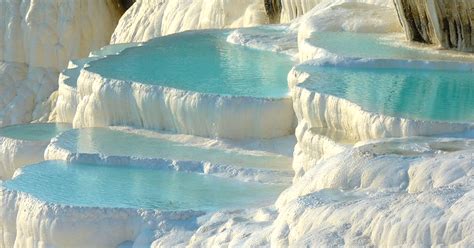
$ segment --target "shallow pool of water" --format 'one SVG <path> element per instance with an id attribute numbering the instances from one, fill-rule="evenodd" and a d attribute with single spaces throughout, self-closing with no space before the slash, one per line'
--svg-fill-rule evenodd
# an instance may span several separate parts
<path id="1" fill-rule="evenodd" d="M 413 119 L 462 122 L 474 122 L 474 72 L 466 71 L 423 70 L 409 69 L 382 69 L 360 68 L 317 67 L 313 66 L 302 65 L 298 67 L 300 71 L 307 71 L 313 76 L 301 86 L 317 92 L 343 98 L 357 104 L 367 111 L 393 116 Z"/>
<path id="2" fill-rule="evenodd" d="M 170 140 L 153 134 L 155 132 L 137 133 L 111 129 L 107 128 L 88 128 L 71 130 L 61 135 L 60 139 L 68 144 L 73 144 L 76 153 L 100 153 L 106 155 L 142 157 L 145 158 L 163 158 L 175 160 L 198 161 L 205 161 L 218 164 L 231 165 L 243 167 L 264 168 L 282 170 L 291 170 L 291 158 L 281 155 L 265 153 L 255 153 L 251 154 L 243 152 L 238 152 L 234 150 L 227 150 L 194 146 L 187 144 Z"/>
<path id="3" fill-rule="evenodd" d="M 315 32 L 310 40 L 311 44 L 324 49 L 330 52 L 341 56 L 362 58 L 385 59 L 424 60 L 462 61 L 467 61 L 474 62 L 474 55 L 451 51 L 433 49 L 433 47 L 414 43 L 409 44 L 403 35 L 399 34 L 379 34 L 363 33 L 341 32 Z"/>
<path id="4" fill-rule="evenodd" d="M 137 82 L 154 85 L 160 85 L 185 90 L 206 93 L 225 95 L 263 97 L 282 97 L 288 95 L 287 75 L 293 64 L 289 56 L 272 52 L 254 49 L 225 42 L 229 31 L 193 31 L 157 38 L 146 43 L 142 46 L 126 49 L 117 55 L 91 62 L 88 70 L 99 74 L 103 77 Z"/>
<path id="5" fill-rule="evenodd" d="M 0 136 L 15 139 L 21 140 L 40 141 L 47 141 L 51 139 L 60 133 L 72 128 L 70 124 L 60 123 L 38 123 L 36 124 L 28 124 L 16 125 L 8 126 L 0 128 Z"/>
<path id="6" fill-rule="evenodd" d="M 68 164 L 56 161 L 47 161 L 42 163 L 22 168 L 23 173 L 12 180 L 3 182 L 4 186 L 9 189 L 28 193 L 39 199 L 52 203 L 75 206 L 98 207 L 138 208 L 168 210 L 215 210 L 224 208 L 231 209 L 266 205 L 271 204 L 285 186 L 254 183 L 248 183 L 230 179 L 192 173 L 169 171 L 164 171 L 128 166 L 102 166 L 90 164 Z"/>

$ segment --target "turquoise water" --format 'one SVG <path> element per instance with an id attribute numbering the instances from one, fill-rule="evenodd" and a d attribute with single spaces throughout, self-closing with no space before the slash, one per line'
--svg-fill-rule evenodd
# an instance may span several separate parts
<path id="1" fill-rule="evenodd" d="M 80 72 L 86 64 L 106 56 L 115 54 L 120 52 L 127 48 L 139 45 L 141 43 L 124 43 L 122 44 L 114 44 L 103 47 L 95 51 L 92 51 L 89 57 L 72 60 L 72 63 L 77 66 L 74 68 L 68 68 L 62 71 L 62 74 L 67 76 L 71 78 L 64 81 L 67 85 L 75 87 L 77 84 L 77 79 L 79 76 Z"/>
<path id="2" fill-rule="evenodd" d="M 6 181 L 2 184 L 9 189 L 28 193 L 39 199 L 52 203 L 76 206 L 100 207 L 137 208 L 169 210 L 215 210 L 223 208 L 240 208 L 252 206 L 260 206 L 272 203 L 285 186 L 251 183 L 246 183 L 235 180 L 191 173 L 168 171 L 163 171 L 125 166 L 103 166 L 87 164 L 68 164 L 56 161 L 48 161 L 39 164 L 26 167 L 22 169 L 23 173 L 12 180 Z"/>
<path id="3" fill-rule="evenodd" d="M 60 133 L 65 131 L 71 129 L 71 125 L 62 123 L 39 123 L 37 124 L 28 124 L 7 126 L 0 129 L 0 136 L 5 137 L 22 140 L 39 141 L 46 141 L 51 139 Z"/>
<path id="4" fill-rule="evenodd" d="M 176 160 L 195 161 L 206 161 L 219 164 L 232 165 L 243 167 L 264 168 L 283 170 L 291 170 L 291 158 L 275 154 L 247 154 L 224 150 L 187 145 L 183 143 L 175 142 L 162 138 L 149 136 L 142 134 L 104 128 L 89 128 L 72 130 L 61 135 L 61 139 L 67 140 L 69 144 L 75 144 L 76 153 L 100 153 L 105 155 L 128 156 L 150 158 L 163 158 Z"/>
<path id="5" fill-rule="evenodd" d="M 426 60 L 466 61 L 474 62 L 474 55 L 443 50 L 435 50 L 431 47 L 413 46 L 408 46 L 405 41 L 405 37 L 376 34 L 364 33 L 338 32 L 317 32 L 313 34 L 310 42 L 314 45 L 339 55 L 347 57 L 382 59 L 403 59 Z"/>
<path id="6" fill-rule="evenodd" d="M 310 80 L 300 86 L 319 92 L 343 98 L 357 104 L 367 111 L 379 113 L 391 116 L 402 117 L 413 119 L 464 122 L 474 122 L 474 72 L 431 70 L 391 69 L 347 68 L 325 67 L 313 67 L 306 65 L 302 65 L 298 68 L 303 71 L 308 71 L 312 75 Z"/>
<path id="7" fill-rule="evenodd" d="M 105 46 L 97 50 L 91 52 L 91 55 L 97 57 L 101 57 L 111 55 L 122 52 L 124 50 L 127 48 L 138 46 L 142 45 L 140 44 L 142 43 L 121 43 L 117 44 L 113 44 Z"/>
<path id="8" fill-rule="evenodd" d="M 227 31 L 199 31 L 195 32 L 187 32 L 158 38 L 146 43 L 142 46 L 124 50 L 120 55 L 107 57 L 90 63 L 89 71 L 96 72 L 107 78 L 134 81 L 154 85 L 158 85 L 204 93 L 241 96 L 270 97 L 280 97 L 288 95 L 287 75 L 293 64 L 288 56 L 267 51 L 263 51 L 232 44 L 226 42 Z"/>

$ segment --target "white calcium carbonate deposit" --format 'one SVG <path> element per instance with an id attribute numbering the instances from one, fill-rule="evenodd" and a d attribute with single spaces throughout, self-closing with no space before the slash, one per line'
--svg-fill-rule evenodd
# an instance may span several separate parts
<path id="1" fill-rule="evenodd" d="M 123 125 L 171 131 L 208 137 L 239 138 L 270 138 L 291 135 L 294 123 L 294 116 L 290 97 L 277 99 L 245 97 L 224 96 L 198 93 L 160 86 L 148 85 L 137 82 L 130 82 L 105 78 L 86 69 L 82 70 L 77 82 L 77 94 L 67 85 L 60 84 L 60 92 L 68 92 L 61 97 L 67 98 L 57 103 L 69 105 L 61 108 L 66 111 L 58 111 L 57 121 L 69 121 L 73 115 L 73 127 L 93 127 Z M 71 105 L 77 102 L 76 108 Z M 68 95 L 73 99 L 67 99 Z"/>
<path id="2" fill-rule="evenodd" d="M 263 1 L 257 0 L 224 1 L 214 0 L 188 0 L 172 1 L 150 0 L 138 0 L 125 14 L 121 19 L 112 37 L 111 43 L 139 42 L 146 41 L 152 38 L 188 30 L 216 28 L 226 28 L 252 26 L 266 24 L 269 22 L 265 12 Z"/>
<path id="3" fill-rule="evenodd" d="M 33 247 L 39 242 L 55 246 L 80 247 L 86 239 L 88 247 L 112 247 L 122 244 L 157 247 L 168 246 L 225 246 L 238 247 L 243 245 L 302 246 L 348 246 L 439 245 L 454 245 L 465 246 L 471 244 L 474 218 L 472 214 L 473 201 L 472 178 L 474 172 L 471 157 L 474 150 L 472 140 L 442 138 L 390 140 L 361 145 L 319 162 L 282 194 L 276 203 L 277 209 L 271 207 L 253 210 L 210 213 L 206 214 L 193 212 L 164 213 L 154 211 L 65 207 L 41 202 L 27 195 L 2 189 L 0 196 L 2 204 L 2 233 L 4 247 L 10 247 L 14 244 L 24 247 Z"/>
<path id="4" fill-rule="evenodd" d="M 37 141 L 21 140 L 10 138 L 4 137 L 0 137 L 0 181 L 10 179 L 13 175 L 16 169 L 20 168 L 26 165 L 37 163 L 43 160 L 45 150 L 49 143 L 49 141 Z"/>
<path id="5" fill-rule="evenodd" d="M 121 14 L 116 2 L 111 0 L 98 1 L 94 0 L 55 1 L 49 0 L 1 0 L 0 6 L 0 124 L 4 125 L 28 122 L 34 120 L 47 120 L 50 109 L 49 99 L 52 92 L 56 90 L 59 71 L 65 67 L 69 59 L 86 56 L 91 49 L 96 49 L 107 44 Z M 54 101 L 54 94 L 50 101 Z"/>
<path id="6" fill-rule="evenodd" d="M 74 123 L 75 127 L 126 125 L 145 128 L 159 128 L 180 133 L 214 137 L 238 138 L 233 140 L 199 138 L 178 134 L 180 142 L 197 146 L 242 150 L 278 151 L 287 155 L 293 151 L 294 183 L 282 193 L 274 205 L 262 208 L 211 212 L 163 212 L 156 210 L 105 208 L 101 209 L 56 205 L 41 201 L 28 194 L 12 191 L 0 185 L 0 247 L 275 247 L 390 247 L 397 246 L 420 247 L 469 247 L 474 245 L 474 147 L 472 123 L 446 123 L 405 119 L 369 112 L 348 100 L 318 93 L 300 85 L 312 76 L 296 67 L 288 75 L 291 97 L 271 102 L 266 99 L 222 97 L 104 78 L 85 69 L 71 74 L 69 70 L 61 76 L 56 107 L 51 119 Z M 392 67 L 396 66 L 441 68 L 448 66 L 461 70 L 472 70 L 472 64 L 343 58 L 315 46 L 308 41 L 317 31 L 384 32 L 402 32 L 392 0 L 282 0 L 281 21 L 288 22 L 296 17 L 288 26 L 274 26 L 275 36 L 236 30 L 228 38 L 227 42 L 299 56 L 301 62 L 316 65 Z M 139 0 L 122 18 L 112 38 L 112 43 L 148 40 L 154 37 L 190 29 L 216 28 L 254 25 L 268 22 L 262 1 L 185 1 Z M 45 154 L 47 158 L 74 161 L 163 166 L 173 165 L 169 169 L 240 177 L 248 181 L 271 180 L 272 175 L 261 175 L 257 172 L 208 164 L 166 160 L 157 158 L 138 158 L 79 153 L 66 137 L 71 133 L 64 133 L 53 140 Z M 21 87 L 12 81 L 26 80 L 32 67 L 28 65 L 42 56 L 34 56 L 29 60 L 0 64 L 0 78 L 9 83 L 0 83 L 0 92 L 14 92 Z M 294 111 L 298 122 L 295 133 L 297 143 L 293 150 L 287 146 L 294 143 L 294 139 L 272 143 L 266 139 L 250 142 L 244 138 L 252 137 L 265 138 L 290 134 L 294 127 Z M 0 142 L 1 152 L 20 151 L 20 144 L 3 138 Z M 8 109 L 9 103 L 21 101 L 0 97 L 0 109 Z M 12 173 L 10 155 L 5 155 L 0 163 Z M 37 90 L 26 88 L 20 97 L 32 101 L 26 94 L 36 95 Z M 438 137 L 411 137 L 421 135 L 436 135 L 448 132 L 457 133 Z M 16 0 L 0 2 L 21 9 Z M 58 70 L 56 59 L 48 67 Z M 99 16 L 95 8 L 91 8 L 91 16 Z M 102 6 L 103 1 L 90 1 Z M 21 32 L 5 34 L 21 36 Z M 67 49 L 78 48 L 69 44 Z M 17 46 L 29 44 L 21 41 Z M 65 38 L 69 31 L 63 30 Z M 72 1 L 63 1 L 75 6 Z M 31 57 L 15 55 L 19 58 Z"/>

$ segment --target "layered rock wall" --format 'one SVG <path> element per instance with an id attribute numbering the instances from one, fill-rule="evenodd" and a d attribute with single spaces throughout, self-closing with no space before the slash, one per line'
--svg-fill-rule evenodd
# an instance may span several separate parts
<path id="1" fill-rule="evenodd" d="M 438 45 L 445 48 L 468 52 L 474 52 L 474 1 L 470 0 L 394 0 L 395 5 L 399 15 L 400 21 L 405 31 L 406 35 L 409 40 L 414 41 Z"/>

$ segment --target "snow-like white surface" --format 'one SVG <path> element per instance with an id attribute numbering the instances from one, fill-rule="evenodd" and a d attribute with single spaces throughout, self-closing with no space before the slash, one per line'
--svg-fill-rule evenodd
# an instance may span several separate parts
<path id="1" fill-rule="evenodd" d="M 301 245 L 373 245 L 380 246 L 409 245 L 445 245 L 454 244 L 462 246 L 472 244 L 472 224 L 473 192 L 472 178 L 474 171 L 472 163 L 472 140 L 440 139 L 399 139 L 373 142 L 350 149 L 328 159 L 321 160 L 281 195 L 277 203 L 280 214 L 274 224 L 275 228 L 272 238 L 272 244 L 296 246 Z M 462 151 L 445 153 L 457 149 Z"/>
<path id="2" fill-rule="evenodd" d="M 472 124 L 460 124 L 420 121 L 391 117 L 369 112 L 346 100 L 320 94 L 297 85 L 312 75 L 293 70 L 289 75 L 289 84 L 292 89 L 293 104 L 298 120 L 293 167 L 296 175 L 292 186 L 282 193 L 275 205 L 265 208 L 212 213 L 181 212 L 177 213 L 124 209 L 99 209 L 58 206 L 39 201 L 27 195 L 0 189 L 0 247 L 34 247 L 38 245 L 64 247 L 139 247 L 143 246 L 160 247 L 250 247 L 266 246 L 281 247 L 369 246 L 381 247 L 404 246 L 447 246 L 468 247 L 474 245 L 474 163 L 474 142 L 463 134 L 458 138 L 389 138 L 465 131 L 473 128 Z M 238 102 L 239 108 L 229 103 L 230 99 L 102 78 L 87 71 L 79 76 L 77 88 L 67 84 L 67 78 L 61 79 L 55 118 L 81 126 L 131 125 L 147 128 L 162 128 L 177 132 L 211 136 L 238 137 L 273 136 L 268 124 L 289 125 L 293 120 L 279 109 L 272 109 L 259 100 L 247 99 Z M 439 68 L 447 64 L 381 60 L 358 60 L 338 57 L 314 46 L 308 40 L 316 31 L 401 32 L 392 1 L 386 0 L 283 0 L 285 21 L 294 18 L 302 12 L 310 12 L 290 24 L 286 34 L 272 37 L 236 30 L 227 41 L 256 48 L 294 54 L 296 44 L 301 61 L 317 59 L 317 63 L 331 63 L 340 66 L 414 66 Z M 204 2 L 172 1 L 140 1 L 123 17 L 112 42 L 144 40 L 167 33 L 193 28 L 251 25 L 263 20 L 262 6 L 256 11 L 235 5 L 235 16 L 226 16 L 227 7 L 221 8 L 217 1 Z M 120 164 L 125 163 L 157 164 L 157 160 L 116 157 L 97 154 L 75 154 L 69 145 L 56 140 L 49 146 L 46 156 L 52 158 Z M 290 152 L 286 145 L 261 146 L 264 140 L 253 143 L 235 140 L 231 144 L 218 140 L 184 140 L 194 145 L 215 146 L 238 149 L 234 144 L 241 144 L 245 149 L 282 150 Z M 245 116 L 254 124 L 244 127 L 245 131 L 236 132 L 232 125 Z M 198 172 L 228 175 L 229 171 L 210 166 L 217 171 L 205 172 L 205 164 L 197 164 Z M 11 68 L 8 77 L 20 78 L 25 68 L 20 64 Z M 194 170 L 192 164 L 175 161 L 172 169 Z M 468 65 L 451 64 L 454 68 L 472 70 Z M 217 127 L 205 123 L 228 121 Z M 220 102 L 225 109 L 216 108 L 215 102 Z M 156 115 L 157 112 L 169 113 L 175 111 L 170 115 Z M 319 3 L 317 7 L 310 11 L 310 5 Z M 320 133 L 321 126 L 330 131 Z M 261 123 L 255 124 L 256 113 Z"/>
<path id="3" fill-rule="evenodd" d="M 293 133 L 294 115 L 290 98 L 273 99 L 263 98 L 223 96 L 198 93 L 164 87 L 104 78 L 97 74 L 86 70 L 82 70 L 77 82 L 76 93 L 65 84 L 61 84 L 60 92 L 68 93 L 61 96 L 65 99 L 57 103 L 66 105 L 61 112 L 57 112 L 57 122 L 68 122 L 73 115 L 73 127 L 95 127 L 121 125 L 150 129 L 159 129 L 207 137 L 240 138 L 269 138 L 286 136 Z M 77 107 L 71 105 L 77 102 Z"/>
<path id="4" fill-rule="evenodd" d="M 276 203 L 276 207 L 211 213 L 180 212 L 170 213 L 140 210 L 80 208 L 54 205 L 39 201 L 27 195 L 2 189 L 0 195 L 2 224 L 0 229 L 5 247 L 17 246 L 30 247 L 39 244 L 73 247 L 114 247 L 120 244 L 162 246 L 198 246 L 205 247 L 226 246 L 235 247 L 252 245 L 293 246 L 341 246 L 384 246 L 407 245 L 413 246 L 448 245 L 469 246 L 473 241 L 474 217 L 471 212 L 474 203 L 472 179 L 473 175 L 472 157 L 474 145 L 473 140 L 445 138 L 415 138 L 377 141 L 359 145 L 319 162 L 282 194 Z M 429 169 L 431 173 L 419 173 Z M 425 175 L 433 180 L 426 180 Z"/>
<path id="5" fill-rule="evenodd" d="M 86 56 L 91 49 L 96 49 L 108 43 L 111 34 L 121 14 L 115 2 L 111 0 L 100 1 L 92 0 L 59 1 L 25 0 L 5 0 L 0 2 L 0 119 L 3 119 L 2 125 L 23 123 L 35 120 L 47 120 L 49 114 L 51 102 L 55 101 L 55 95 L 49 97 L 57 88 L 57 80 L 59 72 L 65 67 L 69 59 Z"/>
<path id="6" fill-rule="evenodd" d="M 111 44 L 131 42 L 139 42 L 146 41 L 152 38 L 184 31 L 189 30 L 217 28 L 246 27 L 270 23 L 266 14 L 263 1 L 257 0 L 224 1 L 214 0 L 182 0 L 178 1 L 144 0 L 138 0 L 122 17 L 111 39 Z"/>
<path id="7" fill-rule="evenodd" d="M 10 179 L 13 175 L 16 169 L 20 168 L 24 166 L 36 163 L 43 161 L 44 152 L 50 141 L 37 141 L 19 140 L 11 138 L 4 137 L 0 137 L 0 180 L 6 180 Z"/>

